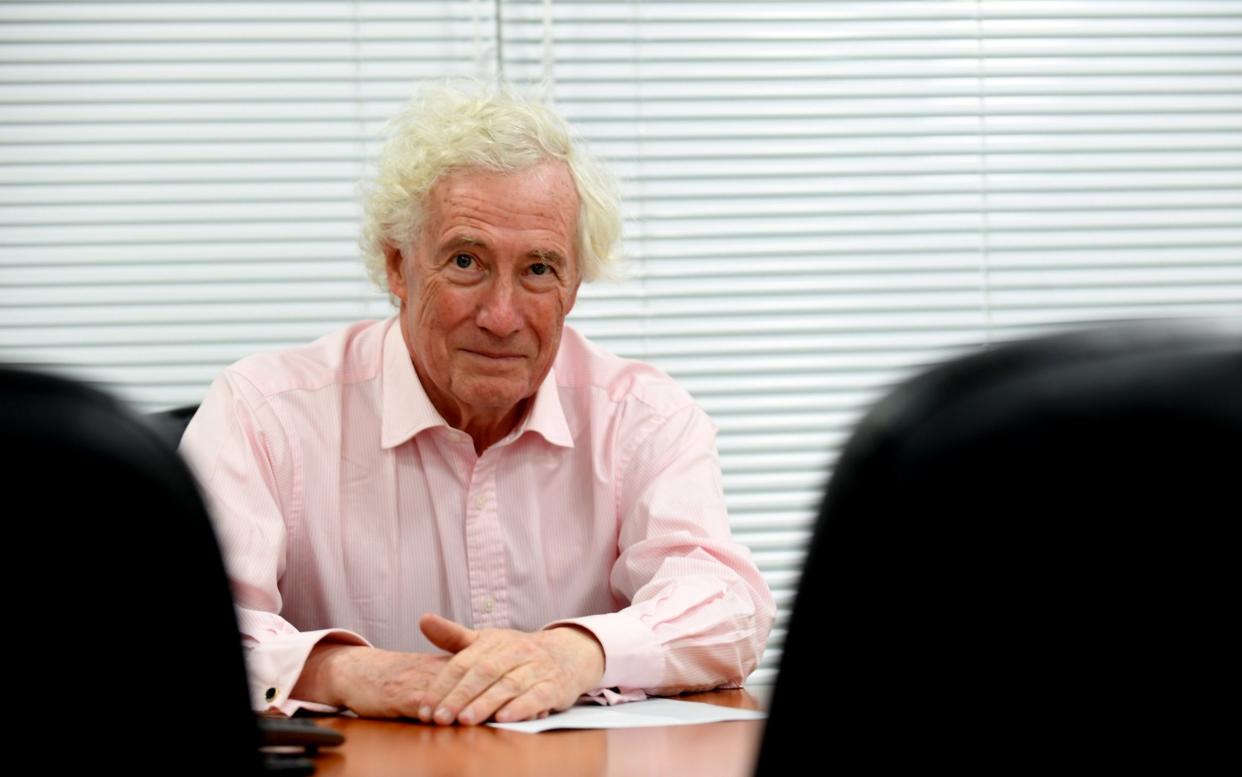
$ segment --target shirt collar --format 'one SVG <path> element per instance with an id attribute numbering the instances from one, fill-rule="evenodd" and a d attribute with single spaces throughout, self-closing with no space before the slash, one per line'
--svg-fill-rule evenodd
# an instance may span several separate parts
<path id="1" fill-rule="evenodd" d="M 422 386 L 415 370 L 402 334 L 398 316 L 388 321 L 388 329 L 383 340 L 381 362 L 381 445 L 384 450 L 400 445 L 426 429 L 447 424 L 431 402 Z"/>
<path id="2" fill-rule="evenodd" d="M 561 404 L 554 366 L 548 372 L 536 393 L 531 407 L 511 438 L 518 439 L 528 431 L 540 434 L 548 443 L 566 448 L 574 448 L 573 439 Z"/>
<path id="3" fill-rule="evenodd" d="M 400 445 L 427 429 L 438 426 L 449 426 L 436 409 L 427 395 L 415 370 L 402 334 L 398 317 L 392 317 L 383 341 L 381 359 L 381 445 L 385 450 Z M 505 438 L 505 442 L 515 440 L 529 431 L 538 433 L 550 444 L 573 449 L 574 444 L 560 400 L 555 373 L 553 368 L 544 379 L 535 395 L 533 403 L 516 430 Z"/>

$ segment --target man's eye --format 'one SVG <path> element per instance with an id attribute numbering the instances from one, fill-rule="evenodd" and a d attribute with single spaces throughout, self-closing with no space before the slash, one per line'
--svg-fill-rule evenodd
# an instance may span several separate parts
<path id="1" fill-rule="evenodd" d="M 542 276 L 551 270 L 551 267 L 545 263 L 535 263 L 530 266 L 530 271 L 537 276 Z"/>
<path id="2" fill-rule="evenodd" d="M 457 254 L 454 258 L 454 262 L 456 266 L 462 269 L 469 269 L 472 265 L 474 260 L 470 255 L 464 254 Z"/>

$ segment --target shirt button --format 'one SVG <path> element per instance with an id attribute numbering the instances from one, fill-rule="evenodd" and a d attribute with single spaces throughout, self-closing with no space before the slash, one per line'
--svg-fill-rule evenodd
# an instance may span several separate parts
<path id="1" fill-rule="evenodd" d="M 482 509 L 486 504 L 486 499 L 483 495 L 479 495 L 474 498 L 473 502 L 475 509 Z"/>
<path id="2" fill-rule="evenodd" d="M 485 612 L 490 613 L 494 610 L 494 601 L 490 598 L 485 601 L 484 608 Z"/>

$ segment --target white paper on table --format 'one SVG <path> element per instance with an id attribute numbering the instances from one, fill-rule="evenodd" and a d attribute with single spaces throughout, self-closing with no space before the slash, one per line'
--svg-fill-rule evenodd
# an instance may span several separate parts
<path id="1" fill-rule="evenodd" d="M 537 733 L 557 729 L 603 729 L 682 725 L 738 720 L 752 720 L 766 718 L 766 712 L 725 707 L 699 702 L 660 698 L 627 703 L 614 706 L 576 706 L 543 719 L 509 723 L 490 722 L 489 726 L 527 733 Z"/>

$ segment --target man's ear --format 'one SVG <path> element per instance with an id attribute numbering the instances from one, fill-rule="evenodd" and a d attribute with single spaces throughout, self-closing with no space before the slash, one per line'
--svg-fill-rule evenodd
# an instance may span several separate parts
<path id="1" fill-rule="evenodd" d="M 384 248 L 388 285 L 390 293 L 404 304 L 407 302 L 408 292 L 403 264 L 403 259 L 401 251 L 392 245 L 386 244 Z"/>

